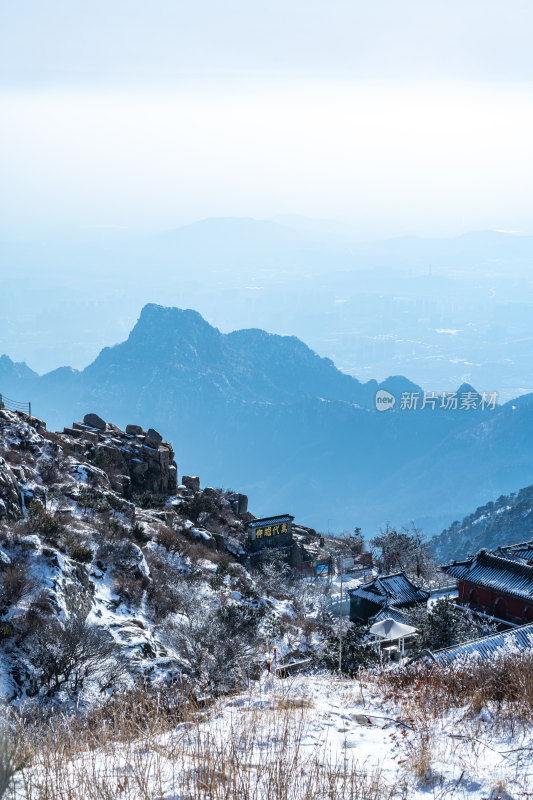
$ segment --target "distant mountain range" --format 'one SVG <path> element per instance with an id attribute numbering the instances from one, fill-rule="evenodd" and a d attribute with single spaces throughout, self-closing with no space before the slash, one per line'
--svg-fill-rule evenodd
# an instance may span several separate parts
<path id="1" fill-rule="evenodd" d="M 503 545 L 515 544 L 533 539 L 533 485 L 523 488 L 519 492 L 501 496 L 495 501 L 491 501 L 478 508 L 460 522 L 456 520 L 439 535 L 432 540 L 432 551 L 441 562 L 459 560 L 477 552 L 483 548 L 493 550 Z"/>
<path id="2" fill-rule="evenodd" d="M 244 218 L 212 218 L 148 236 L 132 230 L 85 229 L 66 235 L 0 242 L 2 298 L 0 305 L 0 352 L 7 352 L 16 361 L 25 361 L 41 374 L 66 363 L 80 369 L 91 363 L 105 346 L 125 340 L 145 302 L 195 309 L 225 333 L 236 328 L 260 328 L 280 334 L 295 334 L 320 355 L 332 358 L 339 368 L 363 381 L 401 373 L 427 389 L 450 389 L 466 382 L 486 391 L 497 390 L 505 401 L 533 390 L 530 367 L 533 345 L 531 326 L 533 237 L 493 231 L 479 231 L 451 238 L 406 237 L 363 242 L 349 226 L 288 216 L 269 221 Z"/>
<path id="3" fill-rule="evenodd" d="M 332 532 L 361 525 L 369 538 L 387 521 L 399 526 L 413 519 L 431 536 L 479 503 L 533 481 L 530 443 L 533 439 L 533 394 L 490 410 L 401 410 L 399 401 L 402 392 L 421 392 L 420 388 L 402 376 L 364 383 L 339 371 L 331 360 L 319 357 L 296 337 L 272 335 L 256 328 L 224 334 L 207 323 L 197 312 L 148 304 L 125 342 L 106 349 L 82 372 L 65 367 L 40 376 L 24 364 L 16 364 L 6 356 L 0 357 L 0 392 L 20 400 L 31 399 L 33 410 L 53 427 L 64 427 L 91 411 L 120 424 L 155 425 L 174 446 L 180 474 L 199 474 L 203 485 L 222 485 L 248 493 L 258 514 L 291 512 L 303 523 Z M 386 389 L 398 398 L 394 410 L 377 413 L 374 399 L 377 389 Z M 459 392 L 474 391 L 464 385 Z"/>

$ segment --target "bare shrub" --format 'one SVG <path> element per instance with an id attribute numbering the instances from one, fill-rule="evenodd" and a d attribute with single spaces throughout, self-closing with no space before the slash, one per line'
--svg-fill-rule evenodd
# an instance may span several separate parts
<path id="1" fill-rule="evenodd" d="M 254 668 L 261 640 L 259 626 L 264 611 L 247 605 L 237 605 L 221 600 L 201 603 L 195 591 L 184 585 L 180 599 L 180 614 L 162 628 L 168 644 L 187 662 L 189 675 L 205 688 L 209 687 L 215 693 L 244 684 Z"/>
<path id="2" fill-rule="evenodd" d="M 129 538 L 129 530 L 115 517 L 104 514 L 98 515 L 97 532 L 103 541 L 117 542 Z"/>
<path id="3" fill-rule="evenodd" d="M 76 693 L 88 679 L 96 679 L 101 686 L 109 684 L 123 671 L 118 647 L 108 632 L 96 625 L 88 622 L 82 612 L 70 615 L 63 624 L 55 617 L 44 618 L 24 639 L 23 645 L 31 661 L 33 669 L 33 693 L 42 693 L 50 697 L 63 688 Z"/>
<path id="4" fill-rule="evenodd" d="M 32 587 L 32 583 L 29 576 L 29 572 L 27 564 L 16 564 L 16 563 L 4 568 L 0 574 L 0 607 L 1 613 L 5 613 L 5 611 L 10 605 L 14 605 L 31 592 Z"/>
<path id="5" fill-rule="evenodd" d="M 39 463 L 39 469 L 42 481 L 49 486 L 59 482 L 64 475 L 64 470 L 61 469 L 61 465 L 55 459 L 49 458 L 42 458 Z"/>
<path id="6" fill-rule="evenodd" d="M 147 559 L 152 580 L 147 590 L 147 599 L 153 611 L 156 623 L 163 621 L 168 615 L 180 611 L 181 598 L 185 581 L 183 568 L 174 567 L 152 555 L 148 554 Z"/>
<path id="7" fill-rule="evenodd" d="M 144 592 L 149 585 L 148 579 L 143 575 L 132 575 L 127 571 L 120 569 L 115 569 L 113 576 L 113 590 L 118 596 L 122 602 L 137 607 L 141 604 L 143 598 Z"/>
<path id="8" fill-rule="evenodd" d="M 193 566 L 204 560 L 208 560 L 215 564 L 221 563 L 227 560 L 227 554 L 214 550 L 206 546 L 196 539 L 192 542 L 189 538 L 184 538 L 180 549 L 176 552 L 184 559 L 188 559 Z"/>
<path id="9" fill-rule="evenodd" d="M 281 597 L 289 597 L 291 593 L 291 586 L 293 581 L 291 569 L 287 563 L 283 554 L 276 551 L 265 552 L 260 563 L 256 579 L 258 590 L 261 595 Z"/>
<path id="10" fill-rule="evenodd" d="M 52 614 L 54 611 L 50 596 L 47 590 L 43 589 L 34 597 L 32 599 L 27 610 L 26 615 L 29 625 L 28 630 L 33 624 L 37 624 L 43 616 Z"/>
<path id="11" fill-rule="evenodd" d="M 156 541 L 169 552 L 179 554 L 182 546 L 183 540 L 181 535 L 170 527 L 162 524 L 158 529 L 156 536 Z"/>

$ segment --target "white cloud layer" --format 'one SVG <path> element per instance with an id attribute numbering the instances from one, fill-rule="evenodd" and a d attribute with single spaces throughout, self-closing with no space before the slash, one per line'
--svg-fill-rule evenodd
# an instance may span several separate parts
<path id="1" fill-rule="evenodd" d="M 268 4 L 237 0 L 152 0 L 92 0 L 91 4 L 75 0 L 20 0 L 0 8 L 0 112 L 5 123 L 0 130 L 3 228 L 8 231 L 99 225 L 150 228 L 172 227 L 199 217 L 237 215 L 264 217 L 286 212 L 348 221 L 372 236 L 402 233 L 453 233 L 478 227 L 529 231 L 533 164 L 531 160 L 533 68 L 529 40 L 533 22 L 533 4 L 527 0 L 404 0 L 272 0 Z"/>
<path id="2" fill-rule="evenodd" d="M 7 228 L 112 225 L 149 229 L 174 226 L 203 216 L 270 216 L 283 212 L 346 220 L 373 235 L 381 228 L 386 233 L 451 233 L 480 227 L 528 231 L 533 182 L 530 143 L 533 137 L 533 86 L 431 83 L 364 86 L 299 85 L 280 90 L 217 92 L 206 90 L 147 93 L 95 90 L 78 91 L 56 90 L 9 92 L 2 95 L 2 117 L 11 121 L 0 133 L 0 144 L 3 155 L 1 215 Z"/>

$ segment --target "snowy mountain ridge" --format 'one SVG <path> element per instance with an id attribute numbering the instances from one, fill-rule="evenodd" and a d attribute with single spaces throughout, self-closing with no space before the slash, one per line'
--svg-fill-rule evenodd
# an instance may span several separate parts
<path id="1" fill-rule="evenodd" d="M 238 493 L 207 487 L 201 491 L 198 478 L 183 478 L 187 484 L 176 484 L 172 449 L 153 431 L 126 434 L 103 420 L 104 430 L 79 423 L 66 434 L 49 433 L 41 421 L 0 409 L 0 608 L 3 670 L 0 691 L 6 702 L 37 696 L 66 699 L 77 691 L 92 693 L 142 680 L 189 680 L 201 691 L 201 680 L 231 681 L 240 660 L 246 655 L 246 670 L 255 670 L 268 640 L 277 631 L 282 657 L 287 651 L 300 656 L 310 648 L 314 624 L 306 619 L 298 599 L 276 591 L 276 566 L 268 575 L 255 573 L 242 564 L 247 525 L 253 517 L 246 509 L 246 498 Z M 297 527 L 300 537 L 319 538 L 311 530 Z M 279 633 L 281 619 L 292 645 L 285 648 L 286 637 Z M 139 449 L 149 451 L 148 463 L 136 455 Z M 96 415 L 87 415 L 86 420 L 98 422 Z M 132 481 L 124 473 L 130 465 Z"/>
<path id="2" fill-rule="evenodd" d="M 461 559 L 482 549 L 495 550 L 499 547 L 518 543 L 529 540 L 533 537 L 533 486 L 528 486 L 508 495 L 502 495 L 497 499 L 479 507 L 460 522 L 456 520 L 439 535 L 433 538 L 430 544 L 432 552 L 442 562 L 452 559 Z"/>

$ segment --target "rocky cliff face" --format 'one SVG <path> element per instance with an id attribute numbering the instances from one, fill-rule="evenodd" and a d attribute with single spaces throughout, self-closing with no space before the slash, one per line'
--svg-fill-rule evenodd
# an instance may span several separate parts
<path id="1" fill-rule="evenodd" d="M 282 561 L 261 574 L 247 563 L 247 525 L 251 519 L 245 494 L 209 487 L 201 488 L 198 476 L 183 476 L 179 484 L 173 449 L 155 430 L 129 425 L 123 430 L 91 413 L 61 433 L 50 433 L 42 421 L 0 408 L 0 700 L 18 702 L 28 698 L 69 702 L 75 694 L 90 697 L 139 680 L 181 679 L 200 687 L 222 679 L 234 682 L 247 653 L 246 671 L 261 658 L 265 640 L 278 630 L 280 655 L 290 649 L 300 658 L 307 649 L 314 624 L 309 621 L 309 602 L 291 601 Z M 302 527 L 294 537 L 309 546 L 318 545 L 320 536 Z M 279 630 L 290 629 L 286 646 Z"/>
<path id="2" fill-rule="evenodd" d="M 148 491 L 165 495 L 175 494 L 177 487 L 177 468 L 172 447 L 168 442 L 164 441 L 160 433 L 151 428 L 147 432 L 137 425 L 127 425 L 125 432 L 92 412 L 84 416 L 83 423 L 75 422 L 72 427 L 64 429 L 64 434 L 77 440 L 79 452 L 86 456 L 109 475 L 112 487 L 128 499 L 135 492 L 139 493 Z"/>
<path id="3" fill-rule="evenodd" d="M 18 489 L 18 484 L 15 475 L 5 459 L 0 457 L 0 519 L 5 518 L 17 519 L 22 515 L 21 498 Z"/>

